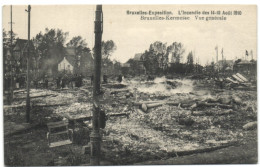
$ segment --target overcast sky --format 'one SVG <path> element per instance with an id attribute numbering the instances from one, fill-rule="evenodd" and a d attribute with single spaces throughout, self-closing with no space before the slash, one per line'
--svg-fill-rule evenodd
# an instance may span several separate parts
<path id="1" fill-rule="evenodd" d="M 161 6 L 155 5 L 143 5 L 133 6 L 121 5 L 115 6 L 103 5 L 104 21 L 104 25 L 103 40 L 112 40 L 117 44 L 117 49 L 113 54 L 112 58 L 124 63 L 130 58 L 134 57 L 135 53 L 141 53 L 148 49 L 150 44 L 156 41 L 161 41 L 169 45 L 175 41 L 183 43 L 186 50 L 183 56 L 185 62 L 189 51 L 193 51 L 200 62 L 203 65 L 216 59 L 216 53 L 215 48 L 218 44 L 219 52 L 219 61 L 221 58 L 221 49 L 223 48 L 226 60 L 245 57 L 245 50 L 253 51 L 254 59 L 256 59 L 257 36 L 256 17 L 256 6 L 244 6 L 238 5 L 226 6 L 213 5 L 209 6 L 165 5 Z M 68 41 L 73 37 L 79 35 L 86 39 L 89 47 L 92 48 L 94 44 L 94 18 L 95 6 L 85 5 L 66 6 L 60 5 L 45 6 L 47 5 L 38 6 L 32 5 L 31 16 L 31 37 L 33 37 L 38 33 L 46 28 L 60 28 L 65 32 L 69 32 Z M 173 16 L 177 16 L 178 10 L 193 11 L 209 11 L 214 10 L 227 11 L 242 10 L 242 16 L 227 16 L 227 21 L 196 21 L 193 15 L 190 16 L 192 20 L 186 21 L 174 21 L 170 20 L 164 21 L 146 21 L 140 20 L 140 16 L 136 15 L 127 15 L 126 10 L 133 11 L 137 11 L 141 10 L 146 11 L 159 11 L 163 10 L 172 11 Z M 19 38 L 27 39 L 27 14 L 25 10 L 28 6 L 13 6 L 13 31 L 18 34 Z M 10 6 L 3 6 L 3 27 L 6 31 L 10 29 Z"/>

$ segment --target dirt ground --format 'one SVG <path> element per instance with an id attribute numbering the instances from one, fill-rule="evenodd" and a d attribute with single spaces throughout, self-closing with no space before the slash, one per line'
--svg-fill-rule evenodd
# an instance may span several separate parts
<path id="1" fill-rule="evenodd" d="M 258 163 L 257 142 L 257 135 L 256 137 L 257 132 L 254 130 L 247 133 L 246 133 L 245 137 L 241 138 L 241 140 L 239 144 L 232 146 L 207 152 L 188 155 L 171 158 L 164 160 L 151 161 L 147 161 L 135 164 L 136 165 L 180 165 L 201 164 L 254 164 Z"/>
<path id="2" fill-rule="evenodd" d="M 219 163 L 257 163 L 257 150 L 253 146 L 257 141 L 256 129 L 244 130 L 243 126 L 247 123 L 257 121 L 257 91 L 220 89 L 208 80 L 167 79 L 163 77 L 148 82 L 138 78 L 125 79 L 122 83 L 111 82 L 102 85 L 103 95 L 102 108 L 108 114 L 127 112 L 129 116 L 109 117 L 106 123 L 106 128 L 102 130 L 102 161 L 107 161 L 114 165 L 147 164 L 159 163 L 165 160 L 166 164 L 180 164 Z M 88 144 L 91 130 L 91 122 L 86 120 L 83 124 L 69 125 L 75 131 L 73 144 L 53 148 L 49 148 L 46 136 L 48 129 L 45 123 L 56 121 L 56 119 L 74 119 L 92 116 L 92 87 L 89 80 L 85 80 L 83 87 L 79 88 L 56 90 L 54 86 L 49 89 L 31 89 L 31 101 L 32 105 L 30 125 L 19 128 L 8 128 L 8 124 L 14 127 L 22 126 L 25 121 L 25 102 L 26 92 L 20 90 L 15 93 L 15 100 L 12 106 L 4 106 L 4 115 L 5 135 L 4 139 L 5 165 L 31 166 L 62 165 L 80 165 L 89 163 L 89 154 L 82 154 L 82 147 Z M 164 103 L 145 112 L 133 103 L 142 101 L 166 101 L 171 103 Z M 197 104 L 202 101 L 206 101 L 217 106 L 208 106 L 185 107 L 184 103 Z M 235 152 L 246 148 L 249 143 L 248 151 L 233 158 L 232 162 L 224 157 L 231 156 Z M 217 161 L 209 160 L 219 154 L 216 150 L 226 149 L 223 158 Z M 211 152 L 212 156 L 206 156 L 202 152 Z M 248 154 L 248 159 L 240 159 Z M 171 105 L 177 102 L 181 105 Z M 195 155 L 200 158 L 191 158 Z M 252 156 L 254 161 L 249 161 Z"/>

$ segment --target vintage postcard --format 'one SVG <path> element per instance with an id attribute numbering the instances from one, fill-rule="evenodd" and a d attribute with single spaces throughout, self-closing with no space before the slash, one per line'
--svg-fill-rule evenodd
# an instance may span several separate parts
<path id="1" fill-rule="evenodd" d="M 172 165 L 195 164 L 254 164 L 258 163 L 257 136 L 257 5 L 160 5 L 6 5 L 2 6 L 3 62 L 3 75 L 4 159 L 5 166 L 65 166 L 122 165 Z"/>

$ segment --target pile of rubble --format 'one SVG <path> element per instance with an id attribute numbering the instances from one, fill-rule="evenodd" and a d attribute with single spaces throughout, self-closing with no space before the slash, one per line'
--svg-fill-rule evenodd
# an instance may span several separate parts
<path id="1" fill-rule="evenodd" d="M 108 120 L 105 130 L 105 147 L 111 148 L 115 155 L 114 159 L 118 160 L 124 158 L 123 154 L 126 149 L 128 154 L 137 153 L 135 156 L 141 158 L 146 154 L 152 157 L 157 154 L 168 154 L 177 153 L 180 151 L 188 151 L 225 145 L 238 141 L 243 135 L 243 130 L 255 128 L 256 114 L 256 94 L 245 93 L 240 91 L 232 95 L 233 91 L 223 92 L 213 92 L 202 90 L 195 90 L 192 81 L 189 83 L 189 91 L 183 93 L 180 88 L 188 82 L 184 79 L 184 83 L 180 80 L 176 81 L 183 83 L 171 89 L 176 89 L 177 94 L 164 88 L 159 91 L 155 90 L 168 84 L 166 79 L 166 82 L 130 82 L 124 89 L 129 91 L 123 91 L 116 95 L 113 100 L 115 105 L 109 109 L 121 112 L 125 105 L 129 104 L 129 100 L 134 101 L 127 110 L 131 112 L 130 118 L 117 118 L 112 120 Z M 123 96 L 129 92 L 133 94 L 133 97 L 127 98 Z M 122 99 L 126 103 L 121 103 Z M 154 91 L 152 88 L 156 88 Z M 254 104 L 251 103 L 253 100 Z"/>
<path id="2" fill-rule="evenodd" d="M 191 151 L 204 149 L 226 145 L 238 141 L 243 135 L 245 130 L 255 129 L 257 117 L 257 98 L 255 91 L 229 90 L 216 91 L 211 85 L 213 83 L 208 83 L 209 87 L 203 86 L 197 86 L 203 82 L 184 79 L 169 79 L 162 77 L 157 78 L 153 81 L 145 81 L 138 79 L 125 80 L 121 83 L 111 83 L 102 85 L 102 93 L 101 109 L 105 111 L 108 119 L 106 123 L 106 127 L 102 131 L 102 149 L 105 158 L 111 160 L 119 164 L 126 164 L 143 161 L 146 159 L 159 159 L 178 154 L 184 151 Z M 56 116 L 60 119 L 69 119 L 73 120 L 85 118 L 91 119 L 93 106 L 92 101 L 92 86 L 86 85 L 78 89 L 53 91 L 37 90 L 31 89 L 31 100 L 33 106 L 44 107 L 52 110 L 52 114 L 48 117 Z M 235 88 L 242 86 L 245 87 L 254 87 L 251 84 L 238 74 L 224 80 L 226 85 Z M 19 92 L 16 97 L 24 100 L 18 100 L 13 104 L 25 106 L 25 102 L 26 92 Z M 81 126 L 76 127 L 75 134 L 81 134 L 81 131 L 91 130 L 91 124 L 88 120 L 83 130 Z M 90 134 L 87 131 L 85 136 L 87 142 Z M 85 138 L 79 135 L 78 140 L 85 140 Z M 242 81 L 234 81 L 238 76 Z"/>
<path id="3" fill-rule="evenodd" d="M 223 87 L 237 90 L 256 90 L 256 83 L 252 82 L 249 81 L 246 77 L 239 73 L 235 73 L 237 74 L 234 74 L 224 79 L 222 79 L 216 80 L 216 84 L 220 86 L 222 89 Z"/>

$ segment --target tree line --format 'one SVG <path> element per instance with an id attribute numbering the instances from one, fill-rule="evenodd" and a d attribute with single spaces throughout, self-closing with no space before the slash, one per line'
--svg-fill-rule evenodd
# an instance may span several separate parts
<path id="1" fill-rule="evenodd" d="M 79 68 L 79 62 L 82 57 L 88 54 L 94 55 L 94 48 L 90 48 L 87 43 L 85 39 L 81 36 L 75 36 L 70 39 L 66 44 L 68 38 L 69 32 L 65 32 L 60 29 L 53 29 L 45 28 L 44 32 L 40 32 L 34 37 L 30 40 L 33 42 L 35 50 L 35 55 L 39 65 L 39 69 L 46 73 L 48 69 L 52 69 L 52 71 L 57 71 L 57 65 L 58 61 L 62 59 L 65 54 L 65 48 L 70 47 L 75 48 L 75 56 L 74 54 L 75 64 L 73 64 L 75 69 Z M 116 45 L 112 39 L 107 41 L 102 41 L 102 65 L 107 64 L 111 64 L 112 62 L 110 58 L 112 54 L 116 49 Z M 11 46 L 10 41 L 10 37 L 11 33 L 6 31 L 3 28 L 3 45 L 4 49 L 9 48 L 14 46 L 16 39 L 18 39 L 17 34 L 13 33 L 13 46 Z"/>
<path id="2" fill-rule="evenodd" d="M 151 44 L 150 43 L 149 49 L 145 50 L 141 57 L 141 61 L 147 74 L 174 73 L 190 73 L 194 71 L 194 66 L 195 68 L 193 57 L 193 53 L 191 50 L 188 54 L 186 63 L 182 63 L 183 58 L 186 50 L 185 49 L 183 44 L 179 42 L 174 42 L 169 45 L 160 41 L 157 41 Z M 139 70 L 140 62 L 138 62 L 133 59 L 129 59 L 127 63 L 128 63 L 133 67 L 134 67 L 130 73 L 138 73 L 137 71 Z"/>

